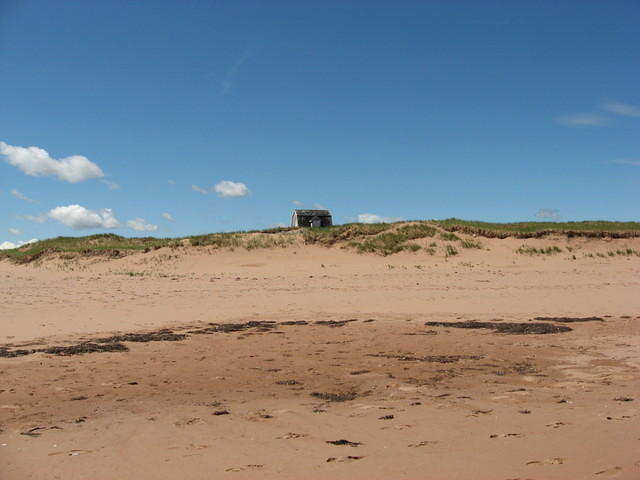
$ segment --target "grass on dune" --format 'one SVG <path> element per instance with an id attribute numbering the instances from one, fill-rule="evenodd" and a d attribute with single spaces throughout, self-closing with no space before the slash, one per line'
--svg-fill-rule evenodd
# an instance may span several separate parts
<path id="1" fill-rule="evenodd" d="M 640 236 L 640 222 L 614 222 L 606 221 L 494 223 L 453 219 L 443 220 L 370 224 L 354 223 L 321 228 L 281 228 L 247 232 L 217 233 L 170 239 L 149 237 L 129 238 L 113 234 L 101 234 L 82 237 L 59 237 L 40 241 L 13 249 L 0 251 L 0 258 L 10 258 L 19 262 L 31 261 L 48 252 L 73 252 L 82 254 L 119 256 L 134 251 L 148 251 L 163 247 L 178 247 L 183 245 L 202 246 L 217 248 L 243 248 L 249 250 L 263 248 L 285 247 L 293 244 L 299 238 L 306 244 L 332 246 L 340 243 L 351 247 L 362 253 L 372 253 L 388 255 L 404 251 L 416 251 L 422 249 L 429 254 L 435 252 L 435 244 L 425 247 L 410 241 L 436 236 L 445 241 L 458 241 L 463 249 L 482 248 L 481 243 L 475 240 L 462 238 L 451 232 L 458 232 L 482 236 L 503 238 L 510 235 L 525 238 L 543 236 L 548 233 L 591 236 L 635 237 Z M 446 251 L 447 256 L 456 255 L 451 251 Z"/>
<path id="2" fill-rule="evenodd" d="M 45 252 L 76 252 L 80 253 L 87 252 L 97 253 L 106 252 L 113 252 L 122 250 L 129 251 L 141 251 L 159 248 L 168 244 L 170 240 L 151 237 L 129 238 L 124 237 L 113 234 L 99 234 L 82 237 L 58 237 L 40 241 L 22 246 L 16 249 L 0 251 L 0 256 L 10 257 L 15 259 L 36 257 Z"/>
<path id="3" fill-rule="evenodd" d="M 436 229 L 433 227 L 424 223 L 416 223 L 402 226 L 393 231 L 385 232 L 364 241 L 354 241 L 349 244 L 351 247 L 355 248 L 361 253 L 376 253 L 384 255 L 388 255 L 406 250 L 415 252 L 421 248 L 420 245 L 413 243 L 405 243 L 409 241 L 427 237 L 433 237 L 436 233 Z"/>
<path id="4" fill-rule="evenodd" d="M 328 246 L 333 245 L 339 242 L 350 240 L 355 238 L 376 235 L 380 233 L 394 228 L 394 224 L 382 223 L 372 224 L 350 223 L 352 224 L 336 225 L 330 227 L 312 228 L 305 228 L 301 229 L 302 235 L 306 244 L 318 244 Z"/>
<path id="5" fill-rule="evenodd" d="M 556 246 L 552 246 L 544 248 L 540 248 L 530 247 L 523 245 L 516 250 L 516 253 L 520 254 L 529 255 L 551 255 L 562 252 L 562 249 Z"/>
<path id="6" fill-rule="evenodd" d="M 593 221 L 567 222 L 528 222 L 506 223 L 495 223 L 476 221 L 472 221 L 453 218 L 450 219 L 433 221 L 433 223 L 448 231 L 476 231 L 480 233 L 487 232 L 532 234 L 546 232 L 595 232 L 599 233 L 616 232 L 632 232 L 640 234 L 640 222 Z"/>

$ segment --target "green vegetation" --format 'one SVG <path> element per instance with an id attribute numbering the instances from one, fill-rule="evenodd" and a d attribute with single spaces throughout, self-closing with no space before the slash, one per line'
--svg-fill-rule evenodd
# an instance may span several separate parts
<path id="1" fill-rule="evenodd" d="M 562 249 L 556 246 L 554 246 L 543 248 L 528 247 L 524 245 L 516 249 L 516 253 L 528 255 L 551 255 L 561 253 Z"/>
<path id="2" fill-rule="evenodd" d="M 0 258 L 7 257 L 27 261 L 37 258 L 45 252 L 75 252 L 85 254 L 119 256 L 121 252 L 130 251 L 147 251 L 165 246 L 170 240 L 150 237 L 134 238 L 127 238 L 112 234 L 100 234 L 83 237 L 58 237 L 40 241 L 11 250 L 0 251 Z"/>
<path id="3" fill-rule="evenodd" d="M 351 240 L 358 237 L 365 236 L 375 235 L 394 228 L 396 224 L 388 224 L 384 223 L 376 224 L 365 224 L 351 223 L 353 224 L 338 225 L 330 227 L 318 228 L 306 228 L 300 229 L 304 240 L 306 244 L 320 244 L 326 246 L 330 246 L 342 241 Z"/>
<path id="4" fill-rule="evenodd" d="M 405 225 L 398 228 L 394 231 L 386 232 L 360 242 L 356 241 L 350 242 L 350 246 L 357 249 L 361 253 L 376 253 L 387 256 L 404 250 L 417 251 L 421 247 L 415 243 L 409 244 L 404 243 L 409 241 L 427 237 L 433 237 L 436 233 L 436 229 L 424 223 Z"/>
<path id="5" fill-rule="evenodd" d="M 445 257 L 448 257 L 457 255 L 459 253 L 457 249 L 451 245 L 446 245 L 445 252 Z"/>
<path id="6" fill-rule="evenodd" d="M 504 238 L 510 236 L 521 238 L 533 238 L 555 233 L 568 236 L 605 237 L 623 238 L 628 237 L 640 237 L 640 223 L 596 221 L 578 222 L 527 222 L 502 224 L 452 219 L 429 222 L 424 221 L 371 224 L 354 223 L 321 228 L 278 228 L 259 231 L 207 234 L 173 239 L 148 237 L 128 238 L 113 234 L 102 234 L 83 237 L 59 237 L 28 244 L 15 249 L 0 251 L 0 259 L 9 258 L 17 262 L 30 262 L 48 253 L 58 253 L 60 259 L 72 261 L 79 256 L 121 257 L 131 252 L 142 251 L 146 252 L 163 247 L 178 248 L 184 246 L 206 247 L 218 249 L 256 249 L 286 247 L 300 241 L 329 247 L 338 244 L 356 249 L 359 253 L 374 253 L 385 256 L 404 251 L 421 251 L 434 256 L 439 248 L 434 240 L 425 247 L 415 240 L 436 237 L 447 242 L 458 242 L 462 249 L 483 248 L 478 240 L 461 238 L 453 231 L 493 238 Z M 562 251 L 559 247 L 535 248 L 523 245 L 515 252 L 528 255 L 552 255 Z M 640 256 L 637 250 L 627 248 L 594 255 L 599 257 L 628 256 Z M 460 253 L 450 243 L 444 246 L 446 258 Z M 566 247 L 571 254 L 573 249 Z"/>
<path id="7" fill-rule="evenodd" d="M 617 256 L 615 255 L 624 256 L 640 256 L 640 251 L 634 249 L 628 248 L 624 249 L 618 249 L 614 251 L 609 251 L 608 254 L 610 256 Z"/>
<path id="8" fill-rule="evenodd" d="M 241 246 L 242 242 L 240 234 L 236 233 L 219 233 L 215 234 L 200 235 L 187 238 L 192 246 L 211 246 L 217 248 L 237 248 Z"/>
<path id="9" fill-rule="evenodd" d="M 229 249 L 242 248 L 249 250 L 264 248 L 286 247 L 292 244 L 294 239 L 288 236 L 265 233 L 250 234 L 246 233 L 220 233 L 216 234 L 203 235 L 186 238 L 192 246 L 208 246 L 216 248 L 227 248 Z"/>
<path id="10" fill-rule="evenodd" d="M 605 254 L 601 252 L 591 253 L 587 253 L 583 256 L 590 258 L 598 257 L 602 258 L 618 256 L 623 256 L 627 257 L 632 256 L 636 256 L 640 257 L 640 251 L 630 248 L 626 248 L 624 249 L 610 250 Z"/>
<path id="11" fill-rule="evenodd" d="M 632 248 L 624 248 L 626 249 L 609 250 L 606 256 L 603 252 L 589 253 L 585 253 L 584 256 L 587 257 L 592 258 L 594 257 L 607 258 L 607 256 L 614 257 L 618 255 L 624 257 L 640 257 L 640 251 L 636 250 Z"/>
<path id="12" fill-rule="evenodd" d="M 614 233 L 623 233 L 627 236 L 640 236 L 640 222 L 585 221 L 579 222 L 529 222 L 507 223 L 493 223 L 477 221 L 469 221 L 452 218 L 450 219 L 433 221 L 433 223 L 448 231 L 455 231 L 477 233 L 487 236 L 497 236 L 494 234 L 516 234 L 526 236 L 533 236 L 537 234 L 573 232 L 577 234 L 593 233 L 598 235 Z"/>
<path id="13" fill-rule="evenodd" d="M 441 232 L 440 235 L 439 235 L 442 240 L 447 241 L 456 241 L 461 239 L 456 235 L 454 233 L 446 232 Z"/>
<path id="14" fill-rule="evenodd" d="M 482 247 L 481 243 L 473 240 L 467 240 L 461 239 L 461 244 L 462 248 L 469 249 L 481 249 Z"/>

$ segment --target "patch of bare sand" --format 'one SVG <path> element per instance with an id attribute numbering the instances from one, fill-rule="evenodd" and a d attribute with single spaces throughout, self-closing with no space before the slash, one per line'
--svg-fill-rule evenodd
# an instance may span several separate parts
<path id="1" fill-rule="evenodd" d="M 492 250 L 463 251 L 460 258 L 445 259 L 422 254 L 375 257 L 316 247 L 248 252 L 156 252 L 106 262 L 34 268 L 0 263 L 3 347 L 7 350 L 68 346 L 113 335 L 129 351 L 62 356 L 40 353 L 0 359 L 0 478 L 122 479 L 171 478 L 531 478 L 636 478 L 640 475 L 639 428 L 640 307 L 638 296 L 638 258 L 528 257 L 512 253 L 522 241 L 494 240 L 482 242 Z M 472 321 L 526 323 L 535 317 L 601 317 L 604 321 L 556 322 L 573 330 L 546 334 L 505 334 L 493 329 L 454 328 L 425 322 Z M 148 342 L 123 334 L 163 328 L 187 336 L 183 340 L 161 335 Z M 249 321 L 272 321 L 236 329 L 212 326 Z M 597 241 L 592 251 L 608 248 Z"/>

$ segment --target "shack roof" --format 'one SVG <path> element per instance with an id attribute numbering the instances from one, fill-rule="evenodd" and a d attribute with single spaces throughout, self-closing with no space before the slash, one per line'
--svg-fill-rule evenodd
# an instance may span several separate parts
<path id="1" fill-rule="evenodd" d="M 295 212 L 294 213 L 299 216 L 315 216 L 322 217 L 331 216 L 331 214 L 329 210 L 311 210 L 301 209 L 297 209 L 293 211 Z"/>

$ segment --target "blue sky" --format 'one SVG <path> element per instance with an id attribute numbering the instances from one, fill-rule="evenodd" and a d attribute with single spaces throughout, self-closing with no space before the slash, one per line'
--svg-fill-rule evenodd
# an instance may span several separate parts
<path id="1" fill-rule="evenodd" d="M 640 1 L 321 1 L 70 1 L 0 0 L 0 244 L 54 236 L 112 232 L 124 235 L 178 236 L 198 233 L 261 228 L 289 222 L 291 208 L 322 206 L 331 209 L 337 224 L 354 220 L 458 218 L 500 221 L 611 219 L 638 220 L 640 197 Z"/>

